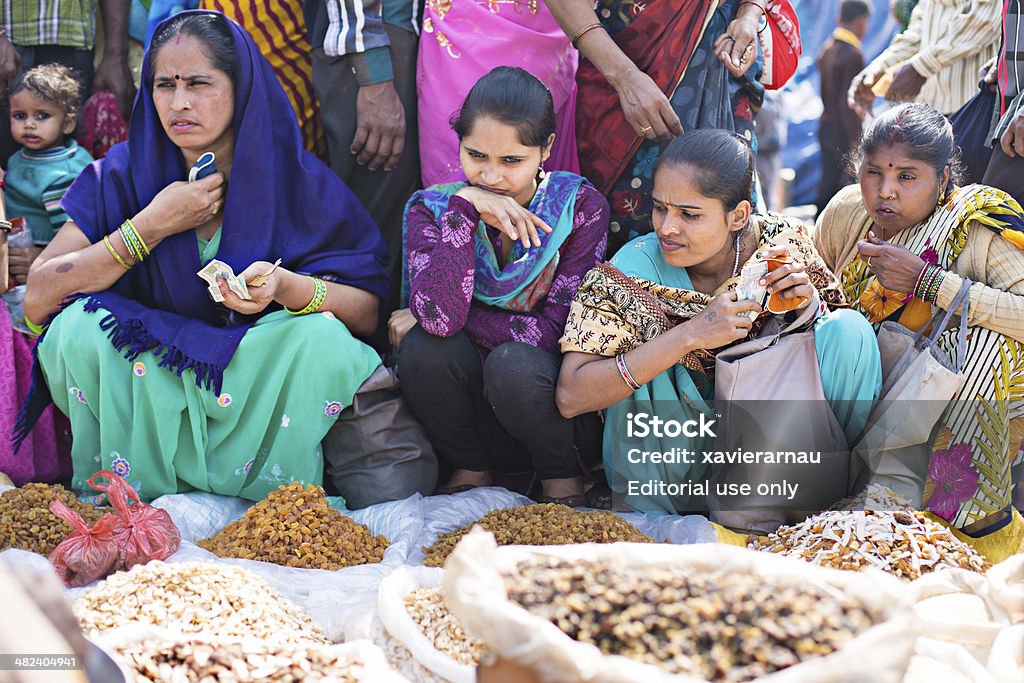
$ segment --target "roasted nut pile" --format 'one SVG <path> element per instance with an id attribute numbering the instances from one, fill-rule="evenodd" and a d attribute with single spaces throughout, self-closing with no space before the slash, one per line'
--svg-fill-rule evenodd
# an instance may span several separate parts
<path id="1" fill-rule="evenodd" d="M 644 542 L 649 543 L 655 542 L 621 517 L 609 512 L 579 511 L 564 505 L 552 504 L 535 504 L 495 510 L 488 513 L 478 520 L 458 530 L 440 535 L 433 545 L 422 549 L 426 556 L 424 564 L 428 566 L 443 566 L 449 555 L 464 535 L 477 525 L 493 533 L 498 545 L 564 545 L 580 543 Z"/>
<path id="2" fill-rule="evenodd" d="M 649 566 L 616 568 L 588 562 L 569 563 L 552 559 L 519 564 L 516 575 L 505 578 L 509 597 L 532 613 L 550 621 L 576 641 L 596 645 L 603 654 L 624 656 L 678 673 L 700 676 L 710 681 L 739 682 L 748 681 L 834 651 L 876 623 L 878 618 L 853 599 L 811 584 L 737 573 L 688 573 L 682 568 Z"/>
<path id="3" fill-rule="evenodd" d="M 219 556 L 262 561 L 293 567 L 335 570 L 350 566 L 380 562 L 390 542 L 382 535 L 374 536 L 366 526 L 357 523 L 329 506 L 322 488 L 293 482 L 268 495 L 266 499 L 252 506 L 241 519 L 231 523 L 215 536 L 198 542 L 199 546 Z"/>
<path id="4" fill-rule="evenodd" d="M 36 483 L 29 483 L 20 488 L 7 490 L 0 495 L 0 550 L 15 548 L 46 555 L 50 554 L 62 540 L 72 532 L 72 528 L 48 509 L 54 498 L 58 498 L 90 524 L 98 520 L 110 508 L 100 508 L 78 501 L 74 494 L 62 486 Z"/>
<path id="5" fill-rule="evenodd" d="M 179 682 L 229 683 L 255 681 L 294 683 L 305 681 L 355 682 L 364 680 L 362 663 L 344 658 L 322 646 L 276 646 L 257 643 L 231 643 L 198 641 L 178 643 L 146 641 L 133 648 L 117 652 L 117 657 L 122 663 L 135 672 L 140 680 L 150 680 L 158 683 Z"/>
<path id="6" fill-rule="evenodd" d="M 782 527 L 766 537 L 756 539 L 749 544 L 750 548 L 798 558 L 818 565 L 846 570 L 858 571 L 868 567 L 874 567 L 908 580 L 914 580 L 927 573 L 946 568 L 957 567 L 984 573 L 991 565 L 987 560 L 968 545 L 958 539 L 946 528 L 911 510 L 879 510 L 868 509 L 859 511 L 831 510 L 815 515 L 796 525 Z"/>
<path id="7" fill-rule="evenodd" d="M 154 561 L 112 575 L 74 601 L 73 608 L 85 631 L 106 630 L 134 623 L 158 625 L 183 634 L 202 634 L 217 638 L 259 638 L 284 643 L 328 643 L 319 629 L 305 613 L 268 586 L 263 580 L 241 568 L 205 562 L 173 563 Z"/>
<path id="8" fill-rule="evenodd" d="M 458 620 L 449 610 L 440 588 L 420 588 L 409 592 L 404 601 L 408 613 L 417 624 L 420 630 L 434 646 L 438 650 L 446 654 L 461 664 L 477 666 L 484 642 L 468 637 Z"/>

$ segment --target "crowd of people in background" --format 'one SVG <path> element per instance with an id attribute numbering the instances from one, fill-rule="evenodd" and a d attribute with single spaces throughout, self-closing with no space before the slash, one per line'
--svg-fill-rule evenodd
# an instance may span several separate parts
<path id="1" fill-rule="evenodd" d="M 715 353 L 777 325 L 784 333 L 811 332 L 820 372 L 814 385 L 852 447 L 883 387 L 876 333 L 886 320 L 920 331 L 968 285 L 971 339 L 962 398 L 992 402 L 1022 395 L 1024 361 L 1014 355 L 1024 317 L 1024 104 L 1021 0 L 926 0 L 891 3 L 903 29 L 880 55 L 867 62 L 862 46 L 874 6 L 864 0 L 839 2 L 834 32 L 817 56 L 823 109 L 819 127 L 822 173 L 816 197 L 817 227 L 785 215 L 778 185 L 787 111 L 776 93 L 797 68 L 800 29 L 789 1 L 461 0 L 201 0 L 29 0 L 1 5 L 0 67 L 11 125 L 0 127 L 10 312 L 0 306 L 0 429 L 17 434 L 18 454 L 0 448 L 0 469 L 17 481 L 68 479 L 76 489 L 103 468 L 119 473 L 146 498 L 195 489 L 256 500 L 291 480 L 322 485 L 332 457 L 325 440 L 340 418 L 353 420 L 354 397 L 383 369 L 397 369 L 402 399 L 430 442 L 416 471 L 380 495 L 451 494 L 496 483 L 521 488 L 539 500 L 581 506 L 679 511 L 701 509 L 698 499 L 626 495 L 623 442 L 609 426 L 652 402 L 674 404 L 693 419 L 715 399 Z M 997 443 L 965 413 L 945 417 L 943 437 L 917 478 L 918 504 L 977 535 L 1024 523 L 1012 508 L 1012 474 L 1020 465 L 1024 399 L 1012 398 Z M 233 266 L 238 279 L 208 286 L 195 273 L 215 260 Z M 1008 359 L 1005 393 L 980 387 L 999 354 Z M 743 274 L 781 259 L 751 295 Z M 189 169 L 214 152 L 216 172 L 189 182 Z M 979 177 L 963 177 L 961 157 L 981 158 Z M 647 474 L 669 480 L 695 472 L 655 469 Z M 955 330 L 940 342 L 957 351 Z"/>

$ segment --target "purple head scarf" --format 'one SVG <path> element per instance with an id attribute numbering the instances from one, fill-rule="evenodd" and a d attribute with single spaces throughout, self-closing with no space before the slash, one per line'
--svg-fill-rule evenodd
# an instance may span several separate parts
<path id="1" fill-rule="evenodd" d="M 384 298 L 388 292 L 387 251 L 376 225 L 345 184 L 325 165 L 304 149 L 292 106 L 270 66 L 243 28 L 219 13 L 192 11 L 176 15 L 162 22 L 156 31 L 186 15 L 213 14 L 224 19 L 234 41 L 237 74 L 233 122 L 235 142 L 231 179 L 225 202 L 218 257 L 239 273 L 254 261 L 282 259 L 283 267 L 362 289 Z M 201 267 L 195 231 L 189 230 L 164 239 L 147 258 L 106 291 L 86 295 L 88 312 L 104 308 L 110 313 L 99 324 L 129 361 L 151 349 L 161 358 L 161 366 L 180 375 L 184 370 L 194 370 L 197 383 L 219 393 L 223 374 L 240 341 L 256 318 L 232 315 L 210 299 L 206 283 L 195 274 Z M 106 157 L 87 167 L 63 197 L 63 209 L 94 244 L 142 209 L 168 184 L 187 178 L 182 154 L 165 133 L 152 98 L 153 75 L 152 54 L 147 53 L 143 63 L 143 82 L 133 106 L 128 141 L 114 146 Z M 40 375 L 15 433 L 23 435 L 50 398 Z"/>

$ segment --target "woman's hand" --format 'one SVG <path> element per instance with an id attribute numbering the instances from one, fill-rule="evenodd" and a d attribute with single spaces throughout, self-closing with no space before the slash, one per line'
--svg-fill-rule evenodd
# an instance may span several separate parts
<path id="1" fill-rule="evenodd" d="M 152 226 L 161 238 L 189 230 L 206 223 L 223 209 L 225 190 L 224 173 L 217 172 L 191 183 L 180 181 L 172 183 L 159 192 L 148 205 L 138 215 L 137 222 L 143 221 Z"/>
<path id="2" fill-rule="evenodd" d="M 473 204 L 484 222 L 497 228 L 514 241 L 519 240 L 527 248 L 540 245 L 538 229 L 550 234 L 553 230 L 546 222 L 516 202 L 514 198 L 489 192 L 477 187 L 468 186 L 455 193 Z"/>
<path id="3" fill-rule="evenodd" d="M 638 136 L 651 140 L 659 139 L 666 142 L 683 133 L 683 128 L 678 116 L 672 108 L 667 97 L 649 75 L 635 68 L 631 68 L 628 75 L 621 78 L 608 79 L 619 95 L 621 106 L 625 117 Z"/>
<path id="4" fill-rule="evenodd" d="M 223 305 L 232 310 L 247 315 L 253 315 L 261 312 L 274 301 L 282 282 L 283 269 L 276 268 L 264 284 L 258 287 L 247 287 L 251 300 L 242 299 L 232 291 L 224 279 L 218 279 L 217 283 L 224 300 Z M 257 261 L 245 269 L 239 276 L 243 280 L 247 281 L 271 271 L 275 265 L 264 261 Z"/>
<path id="5" fill-rule="evenodd" d="M 745 337 L 750 333 L 753 321 L 746 313 L 759 313 L 763 311 L 756 302 L 746 299 L 738 300 L 735 290 L 717 295 L 703 312 L 678 327 L 686 327 L 686 332 L 699 342 L 700 348 L 711 349 L 720 348 Z"/>
<path id="6" fill-rule="evenodd" d="M 808 306 L 814 294 L 814 289 L 806 272 L 805 264 L 794 261 L 782 265 L 769 272 L 760 282 L 767 287 L 768 292 L 776 295 L 786 301 L 791 301 L 795 300 L 801 302 L 793 310 L 798 310 Z M 771 247 L 767 253 L 767 258 L 789 258 L 789 251 L 784 247 Z"/>
<path id="7" fill-rule="evenodd" d="M 862 119 L 872 113 L 875 96 L 872 88 L 881 76 L 879 71 L 865 69 L 854 78 L 849 88 L 847 101 L 848 105 Z"/>
<path id="8" fill-rule="evenodd" d="M 32 264 L 38 257 L 42 251 L 42 248 L 30 247 L 24 247 L 20 248 L 12 247 L 9 250 L 9 273 L 17 285 L 21 285 L 26 284 L 29 270 Z"/>
<path id="9" fill-rule="evenodd" d="M 869 231 L 866 239 L 858 242 L 859 257 L 865 261 L 871 271 L 885 288 L 904 293 L 913 293 L 917 281 L 926 264 L 920 257 L 902 246 L 892 245 L 877 237 L 873 231 Z"/>
<path id="10" fill-rule="evenodd" d="M 731 22 L 726 31 L 716 39 L 713 45 L 713 52 L 732 74 L 737 77 L 742 77 L 755 61 L 757 52 L 758 27 L 760 22 L 761 12 L 758 10 L 753 13 L 739 13 L 736 19 Z"/>
<path id="11" fill-rule="evenodd" d="M 409 308 L 405 308 L 392 311 L 388 324 L 388 329 L 389 339 L 392 347 L 397 349 L 400 345 L 405 336 L 418 322 Z"/>

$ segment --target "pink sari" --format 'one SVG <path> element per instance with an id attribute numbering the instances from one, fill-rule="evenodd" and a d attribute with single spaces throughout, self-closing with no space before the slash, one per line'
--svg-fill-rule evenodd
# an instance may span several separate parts
<path id="1" fill-rule="evenodd" d="M 71 478 L 70 450 L 67 444 L 62 444 L 58 434 L 66 436 L 69 429 L 66 418 L 51 405 L 45 411 L 25 440 L 17 456 L 13 453 L 11 437 L 18 412 L 28 392 L 31 380 L 32 359 L 31 344 L 22 334 L 13 328 L 7 305 L 0 300 L 0 472 L 8 475 L 18 487 L 30 481 L 51 483 Z"/>
<path id="2" fill-rule="evenodd" d="M 542 0 L 427 0 L 419 46 L 417 74 L 418 116 L 422 180 L 424 187 L 465 179 L 460 167 L 458 139 L 448 123 L 476 81 L 497 66 L 517 66 L 527 70 L 544 83 L 552 93 L 557 125 L 556 141 L 544 169 L 579 172 L 575 130 L 576 70 L 579 56 Z"/>

